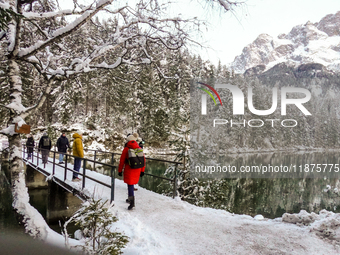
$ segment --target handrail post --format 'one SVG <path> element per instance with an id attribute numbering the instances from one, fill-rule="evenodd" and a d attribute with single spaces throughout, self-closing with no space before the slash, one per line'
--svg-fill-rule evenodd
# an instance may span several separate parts
<path id="1" fill-rule="evenodd" d="M 56 174 L 55 173 L 55 158 L 56 154 L 55 156 L 55 151 L 53 151 L 53 170 L 52 175 Z"/>
<path id="2" fill-rule="evenodd" d="M 67 175 L 67 166 L 68 154 L 66 154 L 65 161 L 64 176 L 64 181 L 66 181 Z"/>
<path id="3" fill-rule="evenodd" d="M 85 181 L 86 167 L 86 159 L 84 159 L 83 168 L 83 174 L 82 185 L 82 189 L 86 188 L 85 187 Z"/>
<path id="4" fill-rule="evenodd" d="M 95 167 L 96 157 L 96 153 L 97 151 L 95 149 L 94 156 L 94 160 L 93 169 L 95 172 Z"/>
<path id="5" fill-rule="evenodd" d="M 37 151 L 37 167 L 39 164 L 39 148 Z"/>
<path id="6" fill-rule="evenodd" d="M 114 153 L 111 153 L 111 165 L 113 165 L 114 161 Z"/>
<path id="7" fill-rule="evenodd" d="M 113 200 L 114 202 L 114 197 L 115 181 L 115 170 L 113 169 L 117 168 L 115 166 L 111 166 L 111 197 L 110 202 L 111 204 Z"/>
<path id="8" fill-rule="evenodd" d="M 175 172 L 174 179 L 173 194 L 173 198 L 175 198 L 177 194 L 177 168 L 178 164 L 175 164 Z"/>

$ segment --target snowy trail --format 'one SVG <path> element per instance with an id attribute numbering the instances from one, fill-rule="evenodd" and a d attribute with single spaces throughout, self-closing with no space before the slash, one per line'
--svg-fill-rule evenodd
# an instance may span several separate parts
<path id="1" fill-rule="evenodd" d="M 124 254 L 229 254 L 336 254 L 340 254 L 339 246 L 334 245 L 327 241 L 321 239 L 311 232 L 309 227 L 300 227 L 296 225 L 282 222 L 280 218 L 272 220 L 271 219 L 257 220 L 250 216 L 244 215 L 234 215 L 223 210 L 197 207 L 179 199 L 174 199 L 152 192 L 140 187 L 135 193 L 136 201 L 136 208 L 131 211 L 126 210 L 128 205 L 125 201 L 127 197 L 127 186 L 121 181 L 116 179 L 115 200 L 112 212 L 120 219 L 116 224 L 117 230 L 130 237 L 128 245 L 124 250 Z M 95 198 L 110 199 L 110 189 L 97 184 L 90 180 L 86 180 L 85 194 L 94 194 Z M 111 180 L 110 177 L 89 170 L 86 174 L 109 184 Z M 81 188 L 81 182 L 71 182 L 71 173 L 67 182 L 74 187 Z M 55 176 L 63 178 L 63 171 L 62 167 L 57 167 Z M 52 167 L 49 163 L 44 170 L 52 172 Z M 55 239 L 56 235 L 49 235 Z"/>

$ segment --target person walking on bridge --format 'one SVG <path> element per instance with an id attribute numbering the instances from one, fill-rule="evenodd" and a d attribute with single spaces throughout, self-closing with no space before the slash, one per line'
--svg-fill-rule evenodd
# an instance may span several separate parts
<path id="1" fill-rule="evenodd" d="M 26 142 L 26 145 L 28 154 L 27 159 L 31 159 L 33 152 L 35 144 L 35 142 L 31 134 L 28 134 L 28 138 Z"/>
<path id="2" fill-rule="evenodd" d="M 73 156 L 75 156 L 74 161 L 74 171 L 77 171 L 75 172 L 73 172 L 73 176 L 72 181 L 79 181 L 82 179 L 78 178 L 78 174 L 77 172 L 79 172 L 81 165 L 82 158 L 84 157 L 84 153 L 82 139 L 82 133 L 79 132 L 74 134 L 73 135 L 74 140 L 72 148 L 73 152 Z"/>
<path id="3" fill-rule="evenodd" d="M 48 160 L 48 158 L 49 152 L 52 146 L 51 140 L 48 136 L 47 132 L 44 132 L 43 135 L 39 141 L 39 151 L 41 151 L 42 156 L 42 160 L 43 164 L 47 164 Z"/>
<path id="4" fill-rule="evenodd" d="M 63 163 L 64 154 L 62 153 L 66 153 L 68 148 L 70 148 L 69 142 L 67 137 L 65 133 L 61 133 L 63 134 L 58 138 L 57 143 L 58 152 L 63 152 L 59 154 L 59 164 L 63 164 L 64 162 Z"/>
<path id="5" fill-rule="evenodd" d="M 123 175 L 123 169 L 124 171 L 124 181 L 128 187 L 128 199 L 125 201 L 129 203 L 128 210 L 131 210 L 135 205 L 134 187 L 138 182 L 140 177 L 144 176 L 145 166 L 145 158 L 142 150 L 136 141 L 138 137 L 137 133 L 132 134 L 127 137 L 127 142 L 120 158 L 120 161 L 118 169 L 118 175 L 121 176 Z"/>

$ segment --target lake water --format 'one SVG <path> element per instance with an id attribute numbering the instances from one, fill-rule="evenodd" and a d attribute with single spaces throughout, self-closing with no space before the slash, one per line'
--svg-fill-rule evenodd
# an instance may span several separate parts
<path id="1" fill-rule="evenodd" d="M 0 239 L 1 235 L 13 233 L 14 231 L 15 235 L 24 235 L 24 227 L 19 225 L 16 218 L 16 214 L 13 212 L 12 205 L 12 201 L 13 201 L 12 197 L 10 184 L 8 181 L 8 165 L 3 163 L 0 167 Z"/>

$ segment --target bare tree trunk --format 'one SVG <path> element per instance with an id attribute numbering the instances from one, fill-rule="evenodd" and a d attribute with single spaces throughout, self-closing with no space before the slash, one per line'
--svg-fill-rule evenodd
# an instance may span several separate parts
<path id="1" fill-rule="evenodd" d="M 85 107 L 85 114 L 87 117 L 88 111 L 89 97 L 89 86 L 87 83 L 86 90 L 86 97 L 85 102 L 86 106 Z"/>
<path id="2" fill-rule="evenodd" d="M 23 165 L 21 149 L 21 141 L 20 134 L 14 133 L 14 125 L 22 120 L 20 116 L 20 112 L 23 108 L 21 101 L 22 82 L 19 71 L 19 66 L 17 62 L 13 59 L 9 59 L 8 64 L 9 69 L 9 73 L 10 93 L 11 93 L 10 100 L 10 104 L 13 108 L 10 113 L 9 128 L 12 128 L 11 132 L 14 134 L 8 136 L 10 152 L 9 162 L 10 166 L 11 176 L 11 184 L 13 188 L 18 180 L 20 171 L 23 171 Z"/>
<path id="3" fill-rule="evenodd" d="M 21 139 L 19 134 L 14 134 L 13 136 L 9 136 L 9 140 L 10 156 L 9 165 L 10 163 L 11 177 L 11 182 L 12 188 L 15 184 L 15 183 L 18 179 L 19 173 L 23 171 L 24 171 L 23 162 L 21 155 L 22 155 L 21 148 Z"/>
<path id="4" fill-rule="evenodd" d="M 24 167 L 21 148 L 21 139 L 20 134 L 15 133 L 14 125 L 17 123 L 24 123 L 23 118 L 19 115 L 25 115 L 22 113 L 26 110 L 21 103 L 22 91 L 22 81 L 20 75 L 18 62 L 13 58 L 9 58 L 8 62 L 9 72 L 9 79 L 11 96 L 10 97 L 10 105 L 7 106 L 11 108 L 10 115 L 9 125 L 7 129 L 8 133 L 9 146 L 10 150 L 9 161 L 10 178 L 13 201 L 12 205 L 17 215 L 18 221 L 23 224 L 30 235 L 44 240 L 47 235 L 46 229 L 49 228 L 45 222 L 43 228 L 35 223 L 34 217 L 40 217 L 40 222 L 44 222 L 43 217 L 38 215 L 38 211 L 29 204 L 29 197 L 25 182 Z"/>

